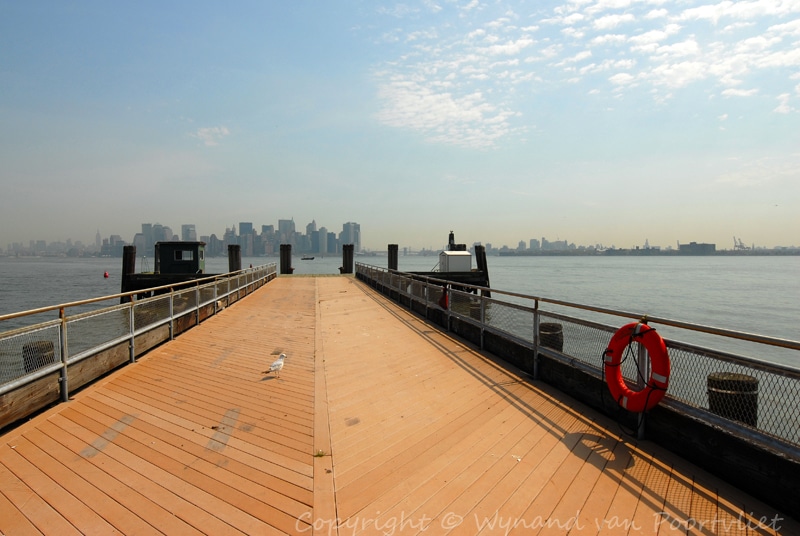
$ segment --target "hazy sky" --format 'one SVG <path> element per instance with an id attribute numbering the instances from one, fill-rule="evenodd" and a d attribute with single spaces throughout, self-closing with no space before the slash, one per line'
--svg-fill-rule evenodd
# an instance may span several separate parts
<path id="1" fill-rule="evenodd" d="M 337 233 L 346 221 L 359 222 L 366 248 L 442 246 L 453 229 L 459 242 L 487 242 L 497 247 L 535 238 L 622 247 L 715 241 L 718 248 L 731 248 L 734 236 L 757 246 L 800 245 L 800 1 L 606 0 L 529 1 L 427 0 L 398 3 L 375 1 L 191 1 L 147 2 L 0 0 L 0 245 L 33 239 L 93 241 L 96 231 L 130 240 L 144 222 L 167 224 L 178 233 L 182 223 L 195 223 L 198 235 L 218 234 L 244 220 L 259 226 L 292 217 L 301 231 L 310 220 Z"/>

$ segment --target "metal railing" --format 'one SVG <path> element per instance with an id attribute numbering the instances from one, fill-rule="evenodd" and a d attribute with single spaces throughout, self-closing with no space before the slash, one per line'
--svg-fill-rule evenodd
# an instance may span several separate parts
<path id="1" fill-rule="evenodd" d="M 49 375 L 60 372 L 59 383 L 61 401 L 69 400 L 70 393 L 68 367 L 98 355 L 110 348 L 127 343 L 130 362 L 135 362 L 137 354 L 136 337 L 163 326 L 169 327 L 169 340 L 174 336 L 176 323 L 180 319 L 191 324 L 200 324 L 202 310 L 208 308 L 210 317 L 277 275 L 275 262 L 258 267 L 181 283 L 73 302 L 0 316 L 0 396 L 10 393 Z M 58 311 L 58 318 L 3 332 L 5 321 L 24 319 Z M 153 292 L 153 297 L 136 300 L 136 295 Z M 119 304 L 121 298 L 131 299 L 128 303 Z M 103 306 L 114 301 L 117 305 Z"/>
<path id="2" fill-rule="evenodd" d="M 491 289 L 491 298 L 484 296 L 478 287 L 356 263 L 356 275 L 374 286 L 379 285 L 395 293 L 411 306 L 415 303 L 424 309 L 440 307 L 450 323 L 451 318 L 474 325 L 480 332 L 482 348 L 484 333 L 493 333 L 532 350 L 535 357 L 530 374 L 538 380 L 539 354 L 563 362 L 603 379 L 603 356 L 612 334 L 619 328 L 604 322 L 611 318 L 643 320 L 658 328 L 667 346 L 671 363 L 671 374 L 664 404 L 701 420 L 765 444 L 800 454 L 800 368 L 746 356 L 776 353 L 786 362 L 800 363 L 800 342 L 649 316 L 644 319 L 638 314 Z M 631 359 L 622 363 L 622 375 L 634 391 L 641 383 L 640 365 Z M 699 339 L 702 344 L 677 341 L 672 335 Z M 447 303 L 441 299 L 446 292 Z"/>

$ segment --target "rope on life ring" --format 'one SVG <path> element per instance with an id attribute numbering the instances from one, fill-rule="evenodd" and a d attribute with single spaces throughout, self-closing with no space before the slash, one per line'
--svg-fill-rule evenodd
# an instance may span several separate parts
<path id="1" fill-rule="evenodd" d="M 612 337 L 607 348 L 604 353 L 604 373 L 608 387 L 613 397 L 619 405 L 629 411 L 638 413 L 648 411 L 657 405 L 665 395 L 668 385 L 670 370 L 670 363 L 665 343 L 655 329 L 642 322 L 634 322 L 622 326 Z M 622 376 L 621 365 L 625 351 L 634 342 L 639 342 L 644 346 L 650 357 L 650 377 L 646 380 L 644 389 L 635 392 L 629 388 Z"/>

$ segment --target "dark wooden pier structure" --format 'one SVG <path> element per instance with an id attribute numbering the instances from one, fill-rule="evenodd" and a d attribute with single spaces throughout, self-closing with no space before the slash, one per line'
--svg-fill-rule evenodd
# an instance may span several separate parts
<path id="1" fill-rule="evenodd" d="M 121 293 L 125 293 L 142 290 L 142 294 L 137 294 L 137 298 L 145 298 L 156 294 L 169 292 L 169 288 L 152 291 L 144 291 L 158 287 L 176 286 L 191 281 L 207 278 L 217 274 L 205 274 L 205 243 L 198 241 L 168 241 L 155 243 L 155 263 L 153 272 L 135 273 L 136 255 L 136 246 L 124 246 L 121 285 Z M 241 271 L 241 251 L 239 245 L 228 245 L 229 272 Z M 130 297 L 122 297 L 121 304 L 130 301 Z"/>
<path id="2" fill-rule="evenodd" d="M 460 286 L 458 284 L 490 288 L 489 274 L 485 248 L 481 245 L 474 245 L 477 268 L 471 269 L 471 255 L 468 250 L 466 244 L 456 244 L 453 231 L 450 231 L 447 249 L 439 253 L 438 271 L 424 272 L 405 272 L 414 275 L 445 280 L 453 288 L 470 291 L 471 289 Z M 397 270 L 397 244 L 389 244 L 388 261 L 389 270 Z M 489 296 L 489 291 L 482 291 L 482 295 Z"/>

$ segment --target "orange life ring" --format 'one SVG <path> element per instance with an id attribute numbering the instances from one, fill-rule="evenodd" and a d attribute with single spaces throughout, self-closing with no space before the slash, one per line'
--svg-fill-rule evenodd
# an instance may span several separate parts
<path id="1" fill-rule="evenodd" d="M 642 412 L 650 410 L 658 404 L 666 393 L 670 372 L 670 363 L 665 343 L 657 331 L 646 324 L 635 322 L 621 327 L 612 337 L 604 354 L 604 372 L 609 390 L 616 401 L 624 408 L 633 412 Z M 643 389 L 639 391 L 634 391 L 629 388 L 622 376 L 621 367 L 622 358 L 626 348 L 633 342 L 639 342 L 645 347 L 650 357 L 650 375 Z"/>

